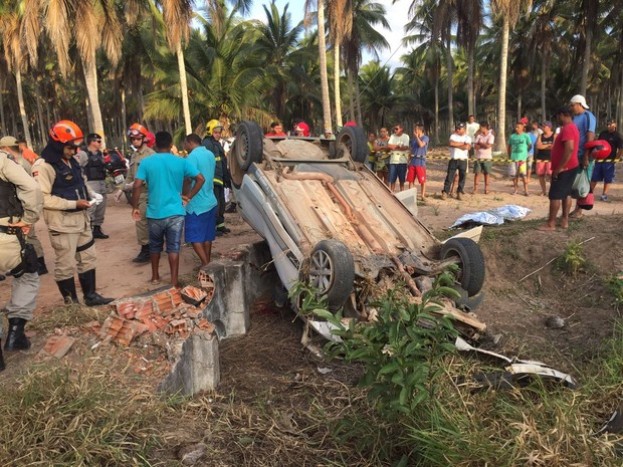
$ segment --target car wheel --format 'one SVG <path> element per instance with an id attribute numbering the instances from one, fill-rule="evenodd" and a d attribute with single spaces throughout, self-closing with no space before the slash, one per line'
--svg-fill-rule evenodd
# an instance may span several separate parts
<path id="1" fill-rule="evenodd" d="M 355 277 L 354 266 L 354 262 L 351 254 L 347 247 L 342 242 L 335 240 L 322 240 L 315 247 L 310 255 L 309 284 L 313 287 L 318 290 L 321 296 L 326 296 L 329 310 L 335 311 L 342 307 L 352 292 Z"/>
<path id="2" fill-rule="evenodd" d="M 262 161 L 263 151 L 263 136 L 261 128 L 257 123 L 249 121 L 243 121 L 238 126 L 236 132 L 236 137 L 234 143 L 234 153 L 241 171 L 246 171 L 253 162 L 258 163 Z"/>
<path id="3" fill-rule="evenodd" d="M 484 299 L 485 295 L 485 291 L 480 291 L 480 292 L 470 297 L 465 289 L 457 285 L 456 289 L 460 294 L 459 298 L 455 299 L 455 303 L 456 307 L 463 311 L 468 312 L 472 312 L 476 310 L 482 303 Z"/>
<path id="4" fill-rule="evenodd" d="M 467 293 L 469 297 L 476 295 L 481 289 L 484 282 L 485 272 L 484 258 L 479 246 L 473 240 L 466 238 L 453 238 L 444 243 L 441 249 L 441 259 L 445 259 L 454 256 L 459 257 L 459 270 L 457 278 L 463 288 Z"/>
<path id="5" fill-rule="evenodd" d="M 356 162 L 365 163 L 368 157 L 369 153 L 365 132 L 362 127 L 344 127 L 337 136 L 336 143 L 336 150 L 333 158 L 343 157 L 339 148 L 343 144 L 349 149 L 352 159 Z"/>

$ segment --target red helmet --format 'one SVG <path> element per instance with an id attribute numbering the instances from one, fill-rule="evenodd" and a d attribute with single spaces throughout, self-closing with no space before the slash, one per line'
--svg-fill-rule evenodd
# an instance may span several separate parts
<path id="1" fill-rule="evenodd" d="M 593 140 L 585 144 L 585 149 L 590 150 L 590 156 L 594 159 L 601 160 L 607 158 L 611 153 L 611 147 L 608 141 L 604 140 Z"/>
<path id="2" fill-rule="evenodd" d="M 49 135 L 53 141 L 59 142 L 63 144 L 72 144 L 77 145 L 81 144 L 84 136 L 82 131 L 78 125 L 71 121 L 67 120 L 61 120 L 53 125 L 53 126 L 49 131 Z"/>
<path id="3" fill-rule="evenodd" d="M 129 128 L 128 133 L 128 137 L 138 136 L 141 135 L 145 138 L 148 138 L 149 132 L 146 127 L 138 123 L 133 123 Z"/>
<path id="4" fill-rule="evenodd" d="M 148 133 L 146 137 L 145 136 L 146 141 L 146 145 L 150 148 L 154 148 L 153 147 L 155 144 L 155 136 L 152 132 L 148 131 Z"/>
<path id="5" fill-rule="evenodd" d="M 594 194 L 589 192 L 586 197 L 577 199 L 577 206 L 584 210 L 590 210 L 593 208 L 594 202 Z"/>
<path id="6" fill-rule="evenodd" d="M 310 135 L 310 128 L 308 124 L 303 121 L 300 121 L 295 127 L 295 131 L 301 131 L 304 137 L 309 137 Z"/>

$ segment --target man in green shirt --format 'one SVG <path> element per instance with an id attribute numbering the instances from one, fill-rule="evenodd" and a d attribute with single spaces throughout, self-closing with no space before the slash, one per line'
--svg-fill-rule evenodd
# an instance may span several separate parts
<path id="1" fill-rule="evenodd" d="M 513 194 L 517 193 L 519 177 L 522 181 L 524 190 L 524 195 L 528 197 L 527 180 L 527 164 L 528 152 L 532 146 L 531 138 L 525 131 L 525 125 L 519 121 L 515 126 L 515 132 L 510 136 L 507 150 L 511 160 L 511 164 L 514 164 L 515 174 L 513 181 Z"/>

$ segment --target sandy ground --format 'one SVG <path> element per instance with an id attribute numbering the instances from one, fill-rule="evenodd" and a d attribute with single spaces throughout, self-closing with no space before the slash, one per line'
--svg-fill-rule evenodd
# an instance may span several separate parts
<path id="1" fill-rule="evenodd" d="M 123 201 L 119 203 L 110 195 L 103 230 L 110 235 L 109 239 L 96 241 L 98 259 L 97 274 L 98 292 L 104 296 L 118 298 L 140 294 L 158 287 L 149 285 L 150 264 L 136 264 L 131 261 L 138 252 L 134 224 L 130 215 L 130 206 Z M 548 198 L 533 194 L 527 197 L 520 195 L 512 195 L 511 181 L 504 176 L 505 165 L 496 165 L 490 188 L 493 192 L 487 195 L 482 194 L 483 184 L 481 180 L 481 194 L 466 194 L 463 200 L 449 199 L 443 200 L 439 198 L 445 176 L 446 160 L 432 160 L 428 164 L 427 200 L 419 206 L 419 218 L 436 233 L 448 227 L 460 216 L 468 212 L 483 210 L 508 204 L 516 204 L 533 209 L 526 219 L 542 218 L 546 216 L 548 207 Z M 216 239 L 213 246 L 213 260 L 230 255 L 238 246 L 260 240 L 259 236 L 246 224 L 238 214 L 226 214 L 226 222 L 233 232 Z M 42 276 L 38 307 L 39 312 L 63 304 L 53 278 L 54 254 L 50 246 L 45 223 L 40 219 L 36 227 L 44 248 L 46 260 L 50 274 Z M 623 213 L 623 186 L 620 182 L 612 184 L 609 202 L 596 201 L 594 209 L 586 214 L 590 216 Z M 181 253 L 180 266 L 180 275 L 189 274 L 199 264 L 191 247 L 184 247 Z M 6 302 L 10 293 L 10 279 L 0 283 L 0 304 Z M 167 281 L 169 277 L 167 258 L 163 255 L 160 268 L 162 281 Z M 473 185 L 473 173 L 469 173 L 465 187 L 465 193 L 471 193 Z M 533 178 L 529 187 L 532 193 L 540 192 L 537 180 Z M 535 232 L 535 235 L 548 236 L 546 233 Z M 601 184 L 596 191 L 597 195 L 601 194 Z M 619 163 L 618 170 L 622 170 Z"/>

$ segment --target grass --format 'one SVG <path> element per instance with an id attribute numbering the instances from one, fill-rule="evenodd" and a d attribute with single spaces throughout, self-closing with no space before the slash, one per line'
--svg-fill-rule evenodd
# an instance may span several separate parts
<path id="1" fill-rule="evenodd" d="M 0 397 L 3 402 L 3 420 L 0 426 L 0 465 L 153 465 L 146 460 L 147 452 L 156 441 L 154 424 L 160 404 L 154 396 L 145 391 L 124 389 L 115 376 L 105 371 L 92 367 L 84 369 L 78 373 L 68 367 L 47 365 L 33 367 L 14 385 L 3 384 L 0 390 Z"/>
<path id="2" fill-rule="evenodd" d="M 48 331 L 58 328 L 81 326 L 93 321 L 103 322 L 110 313 L 109 307 L 88 307 L 84 305 L 76 304 L 71 304 L 58 307 L 50 311 L 39 316 L 29 324 L 29 328 L 40 331 Z"/>
<path id="3" fill-rule="evenodd" d="M 585 257 L 583 247 L 579 242 L 571 241 L 566 246 L 561 256 L 556 261 L 556 267 L 562 272 L 572 277 L 576 276 L 579 272 L 584 271 L 587 265 L 587 261 Z"/>

